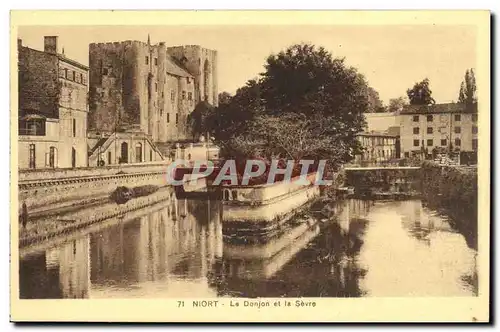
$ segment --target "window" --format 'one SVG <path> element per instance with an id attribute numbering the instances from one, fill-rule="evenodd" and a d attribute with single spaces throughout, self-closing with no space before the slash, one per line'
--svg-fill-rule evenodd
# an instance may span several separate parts
<path id="1" fill-rule="evenodd" d="M 461 121 L 461 115 L 459 114 L 455 114 L 454 116 L 454 120 L 458 122 L 459 121 Z"/>
<path id="2" fill-rule="evenodd" d="M 112 164 L 112 152 L 110 151 L 108 151 L 108 157 L 107 155 L 108 162 L 107 160 L 108 165 Z"/>
<path id="3" fill-rule="evenodd" d="M 477 134 L 478 132 L 478 127 L 476 126 L 472 126 L 472 134 Z"/>
<path id="4" fill-rule="evenodd" d="M 72 71 L 72 80 L 75 81 L 76 81 L 76 72 L 74 71 Z"/>
<path id="5" fill-rule="evenodd" d="M 158 89 L 158 85 L 156 82 L 155 84 L 155 91 L 156 93 Z"/>
<path id="6" fill-rule="evenodd" d="M 179 119 L 178 114 L 178 113 L 176 113 L 175 122 L 177 125 L 179 120 L 178 117 Z"/>
<path id="7" fill-rule="evenodd" d="M 175 99 L 175 91 L 173 90 L 171 90 L 171 101 L 174 101 Z"/>
<path id="8" fill-rule="evenodd" d="M 433 120 L 433 115 L 427 115 L 427 122 L 432 122 Z"/>
<path id="9" fill-rule="evenodd" d="M 478 139 L 472 139 L 472 149 L 475 151 L 479 150 L 478 149 Z"/>
<path id="10" fill-rule="evenodd" d="M 73 119 L 72 122 L 72 136 L 75 137 L 76 137 L 76 119 Z"/>
<path id="11" fill-rule="evenodd" d="M 413 146 L 418 147 L 419 145 L 419 140 L 417 139 L 415 140 L 413 140 Z"/>
<path id="12" fill-rule="evenodd" d="M 148 65 L 149 63 L 149 57 L 147 56 L 145 56 L 145 64 Z"/>
<path id="13" fill-rule="evenodd" d="M 433 134 L 433 127 L 427 127 L 427 134 Z"/>
<path id="14" fill-rule="evenodd" d="M 170 116 L 169 115 L 171 114 L 167 113 L 167 123 L 171 122 L 170 121 Z"/>
<path id="15" fill-rule="evenodd" d="M 161 94 L 162 98 L 164 98 L 164 94 L 163 90 Z"/>
<path id="16" fill-rule="evenodd" d="M 413 130 L 413 134 L 419 134 L 419 127 L 414 127 Z"/>
<path id="17" fill-rule="evenodd" d="M 433 139 L 427 139 L 427 146 L 433 146 Z"/>
<path id="18" fill-rule="evenodd" d="M 136 162 L 142 162 L 142 144 L 140 143 L 136 143 Z"/>
<path id="19" fill-rule="evenodd" d="M 108 68 L 103 68 L 102 71 L 102 75 L 108 75 Z"/>
<path id="20" fill-rule="evenodd" d="M 159 114 L 160 112 L 160 116 L 163 116 L 163 111 L 161 108 Z"/>
<path id="21" fill-rule="evenodd" d="M 182 99 L 185 100 L 186 98 L 186 91 L 182 91 Z"/>
<path id="22" fill-rule="evenodd" d="M 49 150 L 49 167 L 54 168 L 55 166 L 55 147 L 50 147 Z"/>
<path id="23" fill-rule="evenodd" d="M 68 69 L 65 68 L 64 70 L 65 74 L 64 77 L 67 79 L 69 79 L 69 73 Z"/>
<path id="24" fill-rule="evenodd" d="M 150 150 L 150 161 L 153 161 L 153 152 L 154 151 Z"/>
<path id="25" fill-rule="evenodd" d="M 192 100 L 192 92 L 188 92 L 188 100 Z"/>
<path id="26" fill-rule="evenodd" d="M 41 136 L 45 136 L 45 130 L 46 128 L 45 119 L 32 119 L 28 120 L 21 120 L 19 123 L 19 133 L 20 135 Z"/>
<path id="27" fill-rule="evenodd" d="M 84 76 L 81 72 L 80 75 L 80 83 L 84 84 Z"/>
<path id="28" fill-rule="evenodd" d="M 445 139 L 441 139 L 441 146 L 447 146 L 447 140 Z"/>
<path id="29" fill-rule="evenodd" d="M 156 67 L 158 64 L 158 59 L 156 58 L 154 58 L 154 63 Z"/>
<path id="30" fill-rule="evenodd" d="M 419 120 L 419 116 L 417 115 L 415 116 L 413 116 L 413 122 L 418 122 Z"/>
<path id="31" fill-rule="evenodd" d="M 36 151 L 35 144 L 30 144 L 29 147 L 29 168 L 34 169 L 36 168 Z"/>
<path id="32" fill-rule="evenodd" d="M 405 158 L 409 158 L 410 156 L 409 152 L 404 152 L 404 154 Z"/>
<path id="33" fill-rule="evenodd" d="M 457 147 L 461 146 L 461 140 L 458 138 L 456 138 L 455 141 L 455 146 L 459 146 Z"/>
<path id="34" fill-rule="evenodd" d="M 461 133 L 461 127 L 458 126 L 454 128 L 454 133 L 459 134 Z"/>
<path id="35" fill-rule="evenodd" d="M 188 77 L 186 78 L 187 84 L 190 84 L 190 78 Z"/>
<path id="36" fill-rule="evenodd" d="M 478 118 L 477 114 L 472 114 L 472 120 L 473 122 L 477 122 Z"/>

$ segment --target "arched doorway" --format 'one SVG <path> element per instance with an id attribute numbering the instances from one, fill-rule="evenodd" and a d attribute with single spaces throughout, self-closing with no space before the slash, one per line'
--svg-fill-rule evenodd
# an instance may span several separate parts
<path id="1" fill-rule="evenodd" d="M 128 144 L 127 142 L 123 142 L 121 145 L 121 152 L 120 163 L 128 163 Z"/>
<path id="2" fill-rule="evenodd" d="M 139 141 L 137 144 L 136 142 L 136 162 L 140 163 L 141 161 L 142 163 L 142 145 Z"/>

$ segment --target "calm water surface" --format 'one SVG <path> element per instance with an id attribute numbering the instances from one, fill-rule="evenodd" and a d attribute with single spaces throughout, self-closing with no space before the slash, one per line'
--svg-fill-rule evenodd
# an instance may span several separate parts
<path id="1" fill-rule="evenodd" d="M 476 251 L 468 247 L 464 237 L 452 229 L 448 218 L 425 208 L 419 200 L 391 202 L 371 202 L 352 199 L 340 202 L 331 208 L 329 217 L 294 220 L 283 235 L 254 244 L 228 243 L 222 233 L 223 206 L 218 201 L 176 199 L 174 194 L 170 199 L 138 212 L 134 218 L 112 221 L 105 227 L 68 239 L 61 243 L 21 251 L 20 272 L 20 298 L 142 298 L 191 297 L 321 297 L 400 296 L 473 296 L 477 294 Z"/>

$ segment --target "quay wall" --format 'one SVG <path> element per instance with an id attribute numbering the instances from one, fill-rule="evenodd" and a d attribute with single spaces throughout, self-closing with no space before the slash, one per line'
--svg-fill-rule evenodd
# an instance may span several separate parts
<path id="1" fill-rule="evenodd" d="M 354 187 L 356 193 L 367 193 L 376 191 L 389 192 L 409 192 L 420 191 L 420 178 L 421 174 L 420 167 L 361 167 L 357 168 L 344 168 L 345 178 L 345 185 Z"/>
<path id="2" fill-rule="evenodd" d="M 126 186 L 131 187 L 145 185 L 152 185 L 163 186 L 167 185 L 166 173 L 167 169 L 167 164 L 143 164 L 141 165 L 129 165 L 111 166 L 99 168 L 67 169 L 60 169 L 49 171 L 45 170 L 19 173 L 18 192 L 19 208 L 24 201 L 30 214 L 56 208 L 61 208 L 69 205 L 80 204 L 85 204 L 85 199 L 102 197 L 108 195 L 119 186 Z"/>
<path id="3" fill-rule="evenodd" d="M 470 246 L 477 248 L 478 197 L 478 176 L 476 168 L 449 166 L 443 166 L 428 162 L 423 162 L 421 169 L 421 183 L 422 197 L 428 206 L 435 209 L 441 209 L 445 210 L 446 214 L 452 216 L 452 222 L 454 227 L 464 234 Z"/>

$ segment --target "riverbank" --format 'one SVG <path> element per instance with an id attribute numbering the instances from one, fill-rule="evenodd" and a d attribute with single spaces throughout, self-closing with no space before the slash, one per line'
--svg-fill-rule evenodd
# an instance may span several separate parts
<path id="1" fill-rule="evenodd" d="M 421 168 L 421 182 L 422 198 L 430 208 L 441 210 L 446 214 L 451 216 L 453 226 L 465 236 L 470 246 L 477 249 L 477 243 L 478 219 L 477 215 L 478 209 L 478 193 L 477 170 L 470 168 L 437 165 L 429 162 L 424 162 Z"/>
<path id="2" fill-rule="evenodd" d="M 54 238 L 54 237 L 71 233 L 83 228 L 106 220 L 112 218 L 120 217 L 128 213 L 171 198 L 174 193 L 171 187 L 162 187 L 158 191 L 151 195 L 134 198 L 123 204 L 118 204 L 109 198 L 102 201 L 98 205 L 84 206 L 76 206 L 72 209 L 67 210 L 60 214 L 56 217 L 52 215 L 32 220 L 24 228 L 20 225 L 19 234 L 19 245 L 21 248 Z"/>

